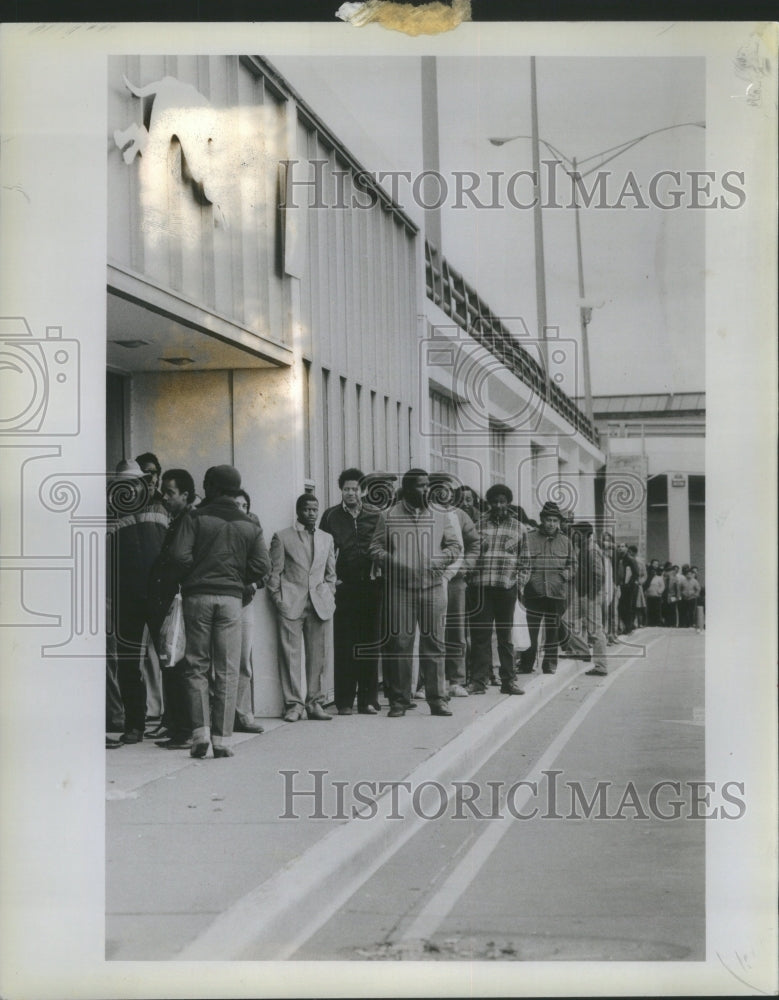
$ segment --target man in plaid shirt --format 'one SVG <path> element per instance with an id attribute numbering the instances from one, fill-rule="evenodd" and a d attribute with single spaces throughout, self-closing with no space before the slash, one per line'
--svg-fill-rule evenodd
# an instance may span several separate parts
<path id="1" fill-rule="evenodd" d="M 504 484 L 494 484 L 485 494 L 490 511 L 481 517 L 477 526 L 481 537 L 481 554 L 475 569 L 471 573 L 469 583 L 476 591 L 474 602 L 475 609 L 470 620 L 472 641 L 472 679 L 468 691 L 473 694 L 485 694 L 489 682 L 492 664 L 492 629 L 496 631 L 500 665 L 501 693 L 520 696 L 525 692 L 515 681 L 516 672 L 511 634 L 516 601 L 529 575 L 529 563 L 527 552 L 526 527 L 508 510 L 513 498 L 511 490 Z"/>

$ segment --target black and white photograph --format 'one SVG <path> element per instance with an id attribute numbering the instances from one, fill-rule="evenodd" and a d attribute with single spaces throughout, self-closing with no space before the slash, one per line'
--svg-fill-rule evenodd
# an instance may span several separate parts
<path id="1" fill-rule="evenodd" d="M 2 552 L 4 949 L 8 997 L 107 996 L 678 995 L 776 993 L 776 523 L 776 24 L 468 25 L 417 38 L 361 21 L 348 3 L 339 25 L 4 25 L 2 205 Z"/>

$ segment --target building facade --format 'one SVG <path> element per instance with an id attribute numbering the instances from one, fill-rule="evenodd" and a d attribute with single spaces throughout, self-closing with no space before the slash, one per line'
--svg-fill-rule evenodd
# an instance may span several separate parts
<path id="1" fill-rule="evenodd" d="M 617 529 L 621 539 L 635 542 L 648 559 L 669 560 L 681 566 L 685 563 L 698 566 L 700 579 L 705 580 L 705 393 L 701 392 L 596 396 L 593 400 L 594 415 L 606 456 L 606 475 L 628 470 L 644 482 L 642 498 L 631 519 L 618 522 Z"/>
<path id="2" fill-rule="evenodd" d="M 186 467 L 199 487 L 208 466 L 227 462 L 238 467 L 267 536 L 293 522 L 295 497 L 305 489 L 316 492 L 323 507 L 338 501 L 337 474 L 348 465 L 400 474 L 412 465 L 450 470 L 482 495 L 492 482 L 507 482 L 531 517 L 548 498 L 592 517 L 596 474 L 603 460 L 596 432 L 560 386 L 561 378 L 516 332 L 511 332 L 422 233 L 423 218 L 406 212 L 370 175 L 380 164 L 360 163 L 339 137 L 339 121 L 322 121 L 313 106 L 317 94 L 303 96 L 265 59 L 252 56 L 122 56 L 108 60 L 107 467 L 147 450 L 156 453 L 164 468 Z M 255 711 L 262 716 L 276 714 L 281 706 L 272 608 L 261 593 L 255 600 Z"/>

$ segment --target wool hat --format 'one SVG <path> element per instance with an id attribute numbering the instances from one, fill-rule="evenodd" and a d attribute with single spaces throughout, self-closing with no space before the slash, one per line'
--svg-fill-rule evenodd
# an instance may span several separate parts
<path id="1" fill-rule="evenodd" d="M 553 516 L 558 518 L 562 522 L 564 518 L 563 512 L 562 512 L 557 504 L 550 501 L 544 503 L 539 516 L 541 518 L 545 516 Z"/>
<path id="2" fill-rule="evenodd" d="M 209 484 L 214 492 L 239 490 L 241 487 L 241 477 L 239 471 L 231 465 L 219 465 L 212 468 L 209 472 Z"/>

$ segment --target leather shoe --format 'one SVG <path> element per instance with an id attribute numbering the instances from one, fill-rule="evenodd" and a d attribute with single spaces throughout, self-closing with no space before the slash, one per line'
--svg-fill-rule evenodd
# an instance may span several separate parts
<path id="1" fill-rule="evenodd" d="M 388 716 L 389 718 L 393 718 L 404 717 L 406 713 L 406 709 L 398 707 L 394 707 L 389 709 Z"/>
<path id="2" fill-rule="evenodd" d="M 167 740 L 157 741 L 155 742 L 158 747 L 170 750 L 176 750 L 191 749 L 192 745 L 191 739 L 181 737 L 183 738 L 171 738 Z"/>
<path id="3" fill-rule="evenodd" d="M 284 721 L 292 723 L 298 721 L 302 718 L 302 714 L 298 709 L 293 707 L 286 711 L 283 717 Z"/>
<path id="4" fill-rule="evenodd" d="M 321 705 L 317 703 L 307 710 L 307 715 L 310 720 L 315 720 L 328 721 L 332 719 L 332 716 L 325 712 Z"/>
<path id="5" fill-rule="evenodd" d="M 543 673 L 546 674 L 555 674 L 557 669 L 556 667 L 552 668 L 543 667 Z"/>
<path id="6" fill-rule="evenodd" d="M 242 723 L 235 725 L 233 731 L 238 733 L 259 734 L 264 733 L 264 728 L 261 726 L 254 723 L 249 724 Z"/>
<path id="7" fill-rule="evenodd" d="M 470 695 L 482 695 L 486 694 L 486 689 L 483 685 L 479 684 L 471 683 L 468 687 L 468 691 Z"/>
<path id="8" fill-rule="evenodd" d="M 123 740 L 119 739 L 114 739 L 106 736 L 105 745 L 106 749 L 115 749 L 124 746 Z"/>
<path id="9" fill-rule="evenodd" d="M 230 747 L 224 746 L 213 746 L 213 752 L 214 758 L 226 758 L 234 756 L 234 752 Z"/>
<path id="10" fill-rule="evenodd" d="M 585 675 L 592 676 L 607 676 L 607 671 L 596 667 L 589 670 L 585 671 Z"/>
<path id="11" fill-rule="evenodd" d="M 206 757 L 210 744 L 209 742 L 198 742 L 193 744 L 190 750 L 190 757 L 201 759 Z"/>
<path id="12" fill-rule="evenodd" d="M 500 690 L 501 694 L 512 695 L 524 695 L 525 691 L 514 682 L 506 684 L 502 684 Z"/>
<path id="13" fill-rule="evenodd" d="M 338 715 L 345 716 L 351 716 L 353 713 L 353 709 L 349 707 L 338 708 Z"/>
<path id="14" fill-rule="evenodd" d="M 369 704 L 362 708 L 358 709 L 358 714 L 374 715 L 374 716 L 379 714 L 377 710 L 374 706 Z"/>
<path id="15" fill-rule="evenodd" d="M 143 732 L 140 730 L 130 730 L 125 732 L 124 732 L 120 738 L 123 744 L 135 744 L 140 743 L 143 739 Z"/>
<path id="16" fill-rule="evenodd" d="M 439 704 L 435 705 L 430 705 L 430 714 L 434 716 L 452 716 L 453 714 L 451 710 L 447 708 L 445 704 Z"/>

